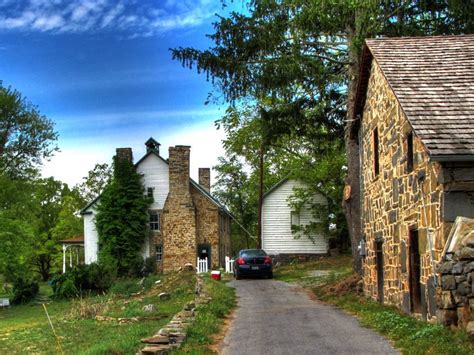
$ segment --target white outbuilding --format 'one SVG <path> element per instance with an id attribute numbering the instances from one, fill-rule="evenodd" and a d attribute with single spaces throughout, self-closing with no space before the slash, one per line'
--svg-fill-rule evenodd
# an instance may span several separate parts
<path id="1" fill-rule="evenodd" d="M 265 193 L 262 208 L 262 248 L 268 253 L 273 255 L 288 256 L 295 256 L 302 255 L 307 256 L 328 254 L 328 241 L 327 234 L 319 230 L 312 232 L 309 236 L 304 234 L 300 231 L 292 231 L 292 224 L 294 230 L 308 225 L 314 222 L 318 223 L 322 221 L 321 215 L 327 214 L 327 198 L 321 193 L 315 193 L 311 202 L 308 202 L 298 209 L 292 207 L 289 202 L 291 198 L 297 190 L 308 186 L 301 181 L 287 178 L 281 181 Z M 314 210 L 311 205 L 321 206 L 321 210 L 315 215 Z"/>

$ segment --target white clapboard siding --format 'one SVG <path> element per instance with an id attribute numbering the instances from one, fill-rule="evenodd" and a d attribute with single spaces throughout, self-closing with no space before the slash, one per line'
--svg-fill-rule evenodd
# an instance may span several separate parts
<path id="1" fill-rule="evenodd" d="M 291 208 L 288 204 L 288 199 L 294 192 L 292 189 L 305 186 L 300 182 L 295 180 L 286 180 L 265 196 L 262 208 L 262 246 L 265 251 L 269 253 L 281 254 L 294 253 L 322 254 L 327 252 L 328 248 L 327 240 L 324 235 L 315 235 L 312 242 L 307 236 L 302 236 L 296 240 L 291 231 Z M 300 212 L 300 225 L 309 224 L 311 220 L 315 221 L 309 209 L 302 208 Z M 313 197 L 315 202 L 323 205 L 327 205 L 327 201 L 323 194 L 317 194 Z"/>
<path id="2" fill-rule="evenodd" d="M 89 264 L 97 261 L 98 255 L 98 234 L 96 230 L 94 218 L 95 210 L 91 208 L 89 208 L 93 214 L 87 214 L 83 215 L 84 219 L 84 243 L 85 263 Z"/>
<path id="3" fill-rule="evenodd" d="M 143 160 L 140 163 L 137 167 L 137 172 L 143 175 L 142 180 L 146 192 L 149 187 L 153 188 L 153 194 L 154 202 L 150 207 L 150 209 L 162 209 L 163 207 L 169 191 L 169 169 L 168 164 L 154 154 L 150 154 Z"/>

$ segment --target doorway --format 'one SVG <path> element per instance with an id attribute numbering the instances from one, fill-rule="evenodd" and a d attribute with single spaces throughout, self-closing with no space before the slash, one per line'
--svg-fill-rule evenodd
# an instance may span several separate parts
<path id="1" fill-rule="evenodd" d="M 376 241 L 375 242 L 376 260 L 377 278 L 377 300 L 381 303 L 383 303 L 384 297 L 384 263 L 383 244 L 383 240 L 378 240 Z"/>
<path id="2" fill-rule="evenodd" d="M 206 244 L 201 244 L 199 245 L 198 246 L 197 254 L 199 258 L 199 259 L 203 259 L 207 258 L 208 268 L 210 271 L 211 267 L 211 249 L 210 245 Z"/>
<path id="3" fill-rule="evenodd" d="M 421 290 L 421 266 L 419 248 L 419 239 L 418 230 L 412 228 L 409 232 L 409 277 L 410 299 L 410 305 L 412 313 L 422 313 Z"/>

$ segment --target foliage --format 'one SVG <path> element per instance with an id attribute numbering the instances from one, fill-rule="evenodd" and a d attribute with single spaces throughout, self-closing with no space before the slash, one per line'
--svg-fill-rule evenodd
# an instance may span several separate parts
<path id="1" fill-rule="evenodd" d="M 28 262 L 30 257 L 33 252 L 33 242 L 35 237 L 36 223 L 35 212 L 38 208 L 31 196 L 33 189 L 31 185 L 28 181 L 16 179 L 0 174 L 0 270 L 0 274 L 5 275 L 6 281 L 14 281 L 17 277 L 24 276 L 28 270 Z"/>
<path id="2" fill-rule="evenodd" d="M 14 281 L 13 286 L 13 296 L 12 303 L 17 304 L 26 303 L 34 299 L 37 295 L 39 291 L 39 284 L 35 281 L 29 280 L 19 277 Z"/>
<path id="3" fill-rule="evenodd" d="M 86 203 L 90 202 L 95 198 L 101 194 L 112 176 L 112 170 L 110 166 L 106 163 L 101 164 L 97 163 L 92 170 L 89 171 L 87 176 L 83 178 L 83 182 L 77 186 L 77 188 L 85 204 Z"/>
<path id="4" fill-rule="evenodd" d="M 96 225 L 99 237 L 99 260 L 103 263 L 112 266 L 116 269 L 119 276 L 130 275 L 130 271 L 136 274 L 136 262 L 144 242 L 149 235 L 147 210 L 151 202 L 150 198 L 146 197 L 140 176 L 131 162 L 115 157 L 113 177 L 103 191 L 97 210 Z"/>
<path id="5" fill-rule="evenodd" d="M 30 176 L 32 172 L 37 166 L 41 164 L 42 160 L 50 157 L 58 148 L 52 143 L 57 139 L 58 135 L 54 130 L 54 125 L 52 121 L 45 116 L 40 114 L 38 108 L 27 102 L 21 93 L 9 87 L 4 87 L 0 81 L 0 172 L 11 177 Z"/>
<path id="6" fill-rule="evenodd" d="M 109 266 L 96 263 L 92 263 L 88 265 L 79 265 L 69 270 L 65 273 L 54 276 L 50 282 L 54 292 L 55 297 L 62 298 L 69 298 L 92 292 L 96 293 L 100 292 L 104 292 L 108 290 L 114 282 L 115 278 L 114 270 L 111 270 Z"/>
<path id="7" fill-rule="evenodd" d="M 36 272 L 38 272 L 44 282 L 48 280 L 51 274 L 60 269 L 61 259 L 61 247 L 58 241 L 62 239 L 84 234 L 83 229 L 82 220 L 77 214 L 82 202 L 77 190 L 70 190 L 68 185 L 51 177 L 44 179 L 38 179 L 34 181 L 34 194 L 35 203 L 38 207 L 35 212 L 36 222 L 36 235 L 33 241 L 34 252 L 31 258 L 31 262 Z"/>

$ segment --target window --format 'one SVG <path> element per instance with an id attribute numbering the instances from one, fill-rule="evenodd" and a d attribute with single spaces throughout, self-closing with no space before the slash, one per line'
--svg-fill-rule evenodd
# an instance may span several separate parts
<path id="1" fill-rule="evenodd" d="M 157 210 L 149 210 L 149 222 L 150 230 L 155 231 L 160 231 L 160 212 Z"/>
<path id="2" fill-rule="evenodd" d="M 153 190 L 154 190 L 152 187 L 148 187 L 147 190 L 147 195 L 149 198 L 153 198 Z"/>
<path id="3" fill-rule="evenodd" d="M 375 176 L 378 176 L 379 174 L 380 169 L 379 164 L 379 141 L 378 130 L 376 127 L 373 131 L 373 136 L 374 160 L 374 172 Z"/>
<path id="4" fill-rule="evenodd" d="M 162 261 L 163 259 L 163 246 L 161 245 L 156 245 L 155 249 L 156 253 L 156 260 L 158 261 Z"/>
<path id="5" fill-rule="evenodd" d="M 407 172 L 409 173 L 413 171 L 414 154 L 413 147 L 413 133 L 411 133 L 407 135 Z"/>
<path id="6" fill-rule="evenodd" d="M 300 213 L 297 211 L 291 211 L 291 225 L 294 226 L 299 226 L 300 224 Z"/>

